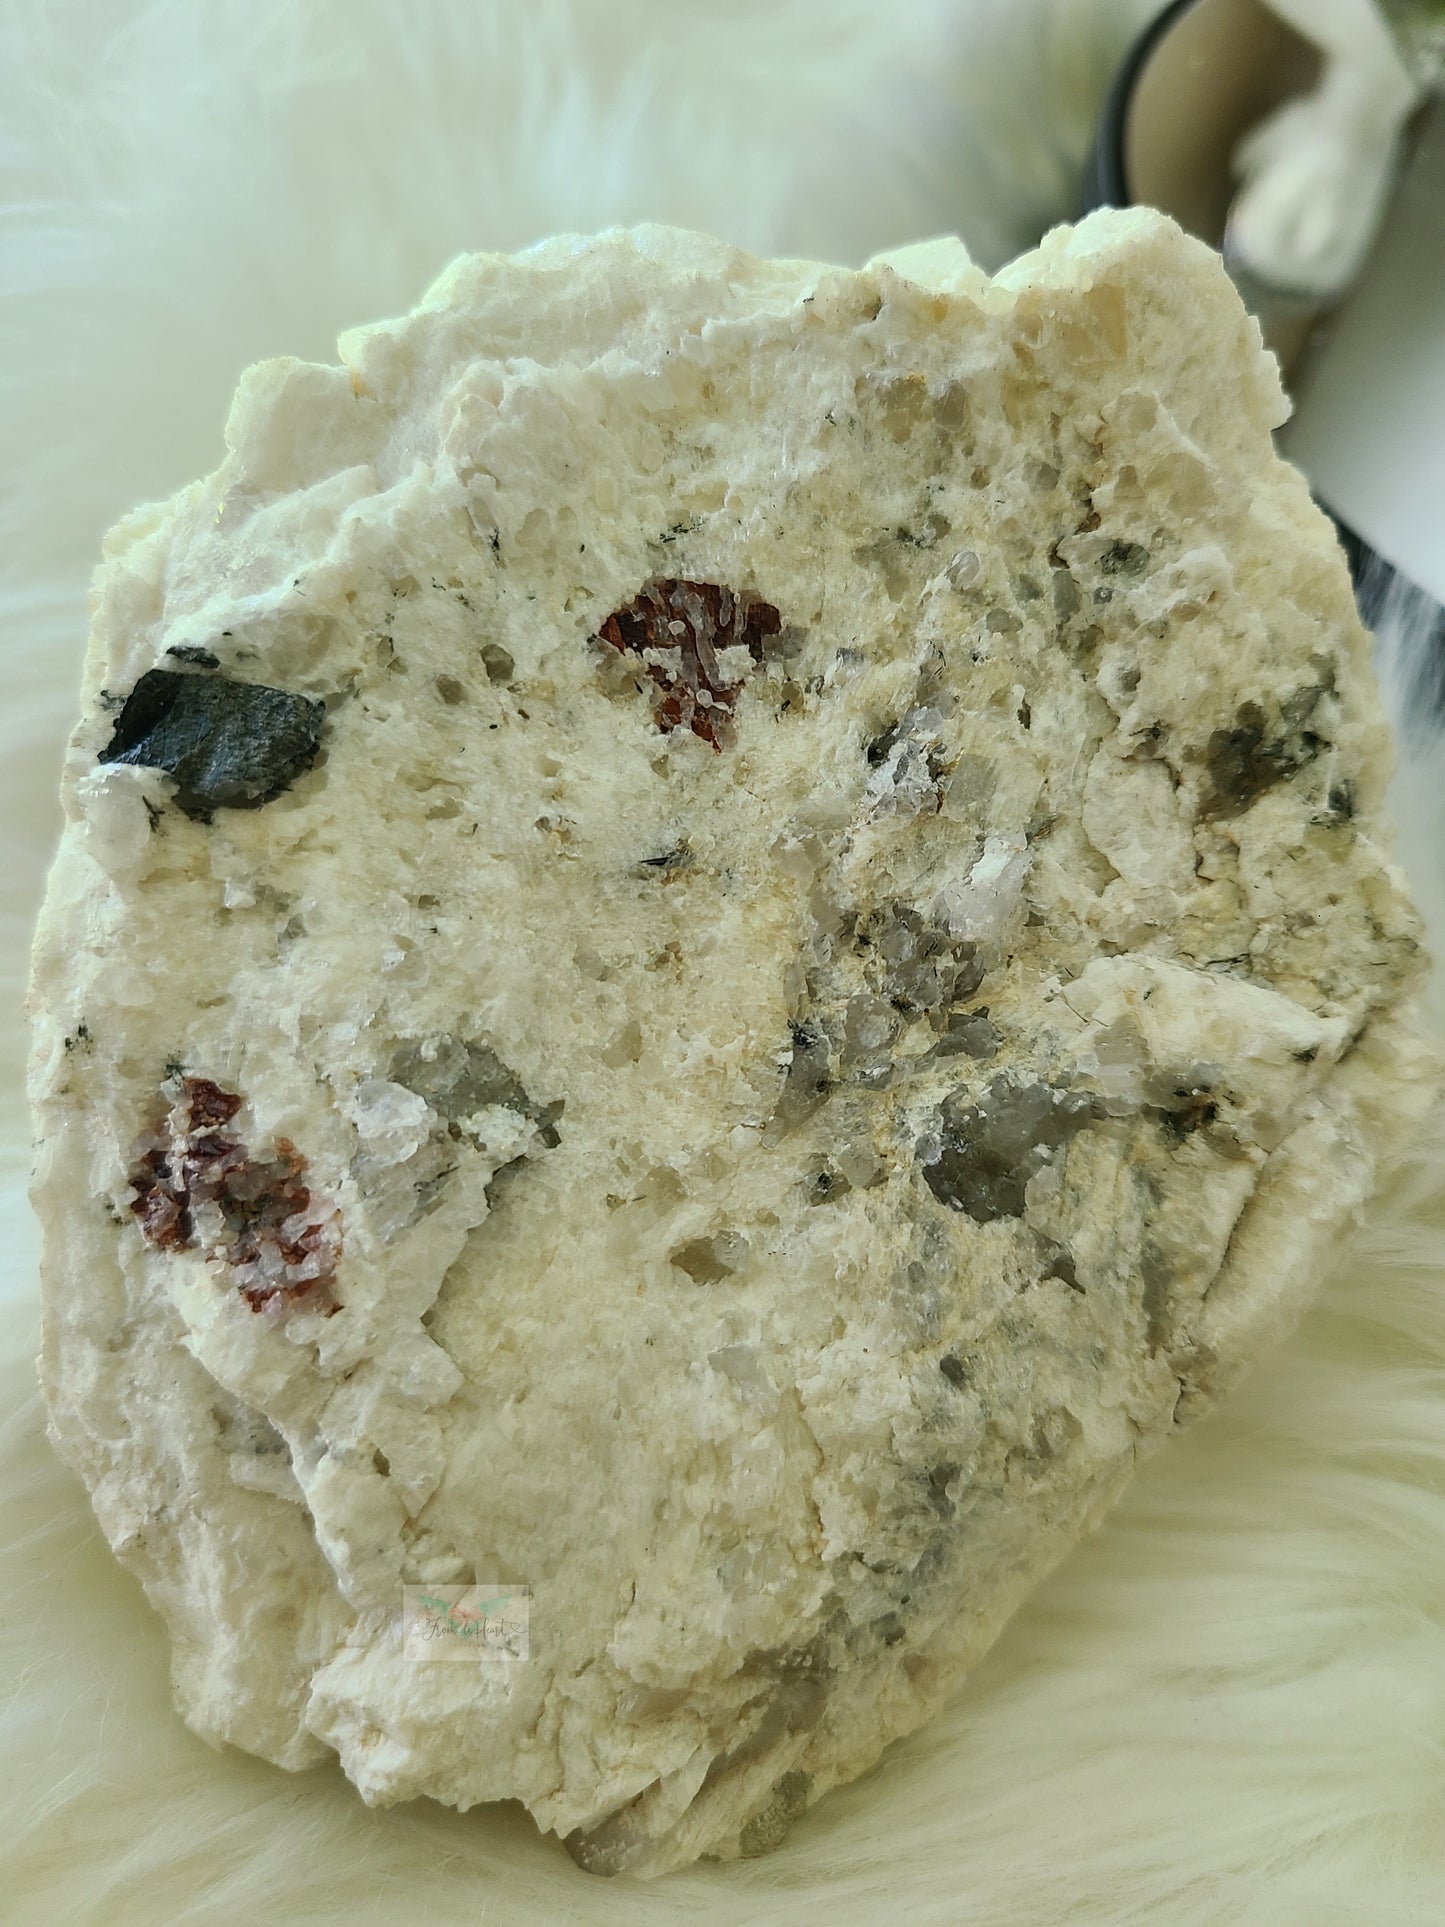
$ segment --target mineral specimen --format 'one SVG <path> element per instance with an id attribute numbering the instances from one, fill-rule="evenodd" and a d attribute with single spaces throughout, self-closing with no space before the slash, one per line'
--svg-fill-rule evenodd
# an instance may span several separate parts
<path id="1" fill-rule="evenodd" d="M 367 1800 L 521 1801 L 592 1870 L 645 1872 L 772 1847 L 802 1811 L 938 1708 L 1032 1585 L 1103 1512 L 1139 1458 L 1215 1397 L 1301 1311 L 1423 1086 L 1407 1018 L 1421 958 L 1381 816 L 1387 745 L 1340 551 L 1269 435 L 1284 413 L 1276 372 L 1214 258 L 1157 216 L 1098 215 L 990 281 L 942 243 L 845 273 L 653 228 L 457 262 L 412 316 L 345 337 L 340 368 L 272 361 L 244 377 L 217 474 L 117 528 L 99 576 L 83 707 L 64 782 L 68 822 L 36 945 L 34 1082 L 46 1300 L 43 1371 L 54 1436 L 173 1635 L 176 1698 L 194 1729 L 296 1768 L 335 1752 Z M 529 1637 L 436 1665 L 407 1647 L 403 1589 L 489 1599 L 526 1586 Z"/>

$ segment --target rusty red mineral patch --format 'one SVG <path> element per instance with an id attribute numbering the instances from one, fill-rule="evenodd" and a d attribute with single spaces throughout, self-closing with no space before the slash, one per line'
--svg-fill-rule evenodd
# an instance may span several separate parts
<path id="1" fill-rule="evenodd" d="M 149 1244 L 166 1251 L 200 1249 L 211 1263 L 229 1267 L 233 1284 L 253 1310 L 273 1312 L 304 1298 L 314 1309 L 338 1309 L 332 1290 L 341 1250 L 340 1213 L 334 1201 L 312 1190 L 303 1179 L 307 1161 L 290 1141 L 279 1137 L 269 1158 L 253 1158 L 242 1140 L 227 1129 L 241 1107 L 242 1098 L 208 1079 L 189 1076 L 163 1084 L 160 1095 L 170 1106 L 141 1137 L 130 1167 L 131 1207 Z"/>
<path id="2" fill-rule="evenodd" d="M 719 662 L 719 652 L 742 647 L 754 663 L 762 661 L 766 638 L 779 634 L 782 617 L 775 606 L 710 582 L 655 578 L 631 602 L 611 614 L 599 629 L 599 637 L 617 651 L 639 657 L 655 687 L 652 716 L 664 733 L 684 726 L 720 751 L 732 740 L 731 716 L 744 677 Z"/>

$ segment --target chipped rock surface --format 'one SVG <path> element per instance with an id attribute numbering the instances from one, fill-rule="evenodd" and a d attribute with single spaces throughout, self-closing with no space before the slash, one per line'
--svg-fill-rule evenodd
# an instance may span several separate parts
<path id="1" fill-rule="evenodd" d="M 68 823 L 36 946 L 34 1083 L 47 1307 L 43 1367 L 55 1438 L 173 1634 L 176 1698 L 194 1729 L 296 1768 L 334 1752 L 368 1801 L 519 1799 L 592 1870 L 647 1872 L 773 1846 L 799 1812 L 936 1709 L 1037 1578 L 1103 1513 L 1140 1455 L 1213 1399 L 1300 1312 L 1421 1082 L 1403 1013 L 1419 964 L 1415 923 L 1381 840 L 1386 744 L 1341 554 L 1298 475 L 1273 457 L 1278 378 L 1214 258 L 1157 216 L 1098 215 L 990 281 L 943 243 L 844 273 L 653 228 L 457 262 L 413 315 L 344 337 L 341 368 L 275 360 L 244 377 L 218 472 L 114 530 L 98 580 L 83 706 L 64 781 Z M 403 1650 L 403 1586 L 530 1586 L 528 1657 L 439 1666 Z"/>

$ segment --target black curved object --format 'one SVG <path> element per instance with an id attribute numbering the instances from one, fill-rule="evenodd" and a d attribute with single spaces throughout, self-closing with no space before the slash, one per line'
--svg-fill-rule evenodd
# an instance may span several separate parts
<path id="1" fill-rule="evenodd" d="M 1126 172 L 1126 126 L 1129 107 L 1140 75 L 1159 42 L 1182 15 L 1198 4 L 1198 0 L 1173 0 L 1137 40 L 1110 83 L 1095 138 L 1086 161 L 1079 208 L 1081 215 L 1102 207 L 1125 207 L 1131 205 Z"/>

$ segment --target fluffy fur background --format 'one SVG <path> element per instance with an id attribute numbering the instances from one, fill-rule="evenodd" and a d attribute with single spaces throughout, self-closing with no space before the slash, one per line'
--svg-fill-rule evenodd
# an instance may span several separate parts
<path id="1" fill-rule="evenodd" d="M 1445 1901 L 1445 1133 L 1400 1174 L 1295 1341 L 1265 1363 L 1234 1403 L 1150 1464 L 1115 1517 L 1025 1609 L 958 1704 L 859 1785 L 829 1797 L 771 1860 L 681 1874 L 648 1889 L 590 1882 L 515 1809 L 365 1811 L 336 1771 L 294 1777 L 195 1741 L 170 1712 L 160 1625 L 101 1544 L 82 1491 L 46 1448 L 34 1384 L 34 1239 L 23 1201 L 26 1127 L 18 1095 L 22 958 L 58 816 L 51 801 L 84 638 L 86 581 L 104 527 L 135 500 L 165 494 L 214 464 L 236 371 L 266 353 L 329 358 L 338 327 L 408 306 L 455 251 L 519 246 L 549 231 L 654 217 L 706 227 L 753 248 L 857 261 L 882 246 L 956 227 L 990 265 L 1069 209 L 1073 172 L 1106 75 L 1150 0 L 511 0 L 8 0 L 0 11 L 0 440 L 8 491 L 0 516 L 0 822 L 4 995 L 0 1658 L 4 1685 L 0 1914 L 13 1923 L 474 1922 L 929 1922 L 1041 1927 L 1046 1923 L 1440 1923 Z M 1399 796 L 1417 890 L 1440 904 L 1445 761 L 1438 743 L 1414 734 Z M 1398 633 L 1388 666 L 1402 708 L 1411 658 Z"/>

